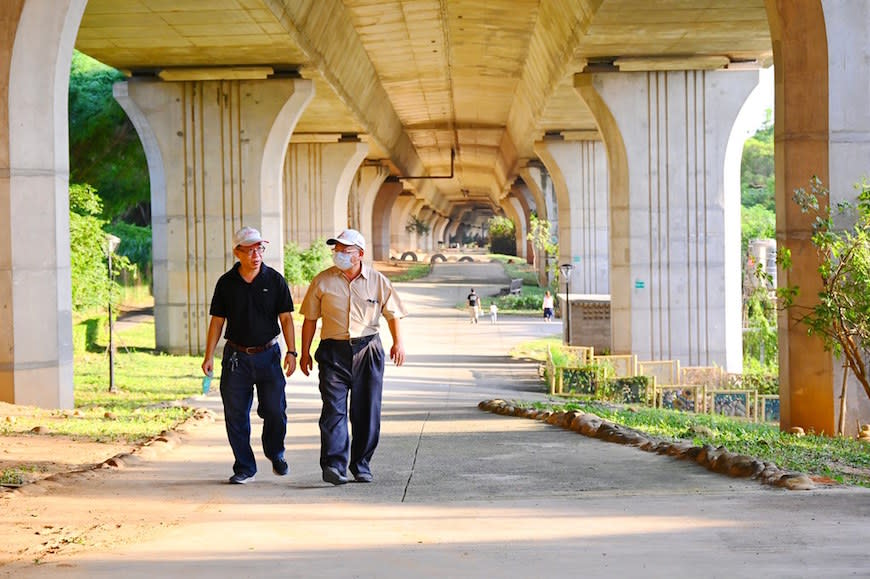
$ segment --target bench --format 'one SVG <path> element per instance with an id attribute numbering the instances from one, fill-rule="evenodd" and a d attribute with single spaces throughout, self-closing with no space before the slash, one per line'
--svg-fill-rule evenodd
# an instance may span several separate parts
<path id="1" fill-rule="evenodd" d="M 517 295 L 521 294 L 522 289 L 523 281 L 522 279 L 512 279 L 510 283 L 510 287 L 509 288 L 508 293 L 513 295 Z"/>

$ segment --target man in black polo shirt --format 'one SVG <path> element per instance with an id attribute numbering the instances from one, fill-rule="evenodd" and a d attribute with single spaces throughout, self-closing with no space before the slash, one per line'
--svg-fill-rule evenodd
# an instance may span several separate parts
<path id="1" fill-rule="evenodd" d="M 250 416 L 253 399 L 253 387 L 256 383 L 258 402 L 257 413 L 263 420 L 262 444 L 265 455 L 271 461 L 275 475 L 286 475 L 289 469 L 284 457 L 284 440 L 286 433 L 286 417 L 285 374 L 289 377 L 296 369 L 295 335 L 292 317 L 293 305 L 288 286 L 282 275 L 262 262 L 265 241 L 256 229 L 244 227 L 234 234 L 233 252 L 238 261 L 231 270 L 221 276 L 216 285 L 210 309 L 210 320 L 202 369 L 207 376 L 212 374 L 214 352 L 226 320 L 225 344 L 221 365 L 220 389 L 228 438 L 235 458 L 230 484 L 244 484 L 253 480 L 257 468 L 250 442 L 251 427 Z M 278 325 L 288 347 L 282 367 Z"/>

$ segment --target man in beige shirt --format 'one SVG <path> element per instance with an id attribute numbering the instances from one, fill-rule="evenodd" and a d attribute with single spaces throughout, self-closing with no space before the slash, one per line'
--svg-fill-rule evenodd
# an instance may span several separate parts
<path id="1" fill-rule="evenodd" d="M 389 280 L 363 261 L 366 246 L 364 237 L 356 230 L 348 229 L 326 243 L 333 246 L 333 266 L 319 273 L 310 284 L 300 310 L 303 316 L 300 368 L 307 376 L 313 367 L 310 350 L 318 318 L 322 318 L 321 340 L 314 357 L 319 366 L 319 386 L 323 405 L 319 423 L 321 434 L 320 464 L 324 481 L 337 485 L 346 483 L 348 468 L 357 482 L 372 482 L 370 462 L 379 440 L 383 378 L 386 357 L 378 334 L 381 315 L 387 320 L 393 343 L 389 354 L 396 365 L 402 365 L 405 355 L 399 328 L 399 320 L 406 313 Z M 348 394 L 350 394 L 350 422 L 354 438 L 351 443 L 348 430 Z"/>

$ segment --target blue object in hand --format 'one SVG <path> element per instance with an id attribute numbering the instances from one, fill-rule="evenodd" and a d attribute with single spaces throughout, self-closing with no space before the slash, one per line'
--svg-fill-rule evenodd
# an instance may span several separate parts
<path id="1" fill-rule="evenodd" d="M 210 373 L 205 375 L 202 381 L 202 391 L 203 395 L 208 394 L 210 390 L 210 386 L 213 375 L 214 374 Z"/>

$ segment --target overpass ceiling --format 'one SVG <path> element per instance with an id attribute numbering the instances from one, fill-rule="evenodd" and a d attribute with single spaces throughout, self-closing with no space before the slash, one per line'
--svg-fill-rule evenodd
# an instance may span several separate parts
<path id="1" fill-rule="evenodd" d="M 614 60 L 668 57 L 678 66 L 681 59 L 697 56 L 721 56 L 725 62 L 770 62 L 770 36 L 763 0 L 369 0 L 89 0 L 75 46 L 84 53 L 122 70 L 146 74 L 168 68 L 269 65 L 278 70 L 293 71 L 315 83 L 316 96 L 296 126 L 296 136 L 351 133 L 364 134 L 373 146 L 370 158 L 382 158 L 398 176 L 447 175 L 451 169 L 451 149 L 456 151 L 454 179 L 406 180 L 435 207 L 472 202 L 497 205 L 526 161 L 534 156 L 533 144 L 547 133 L 596 131 L 592 116 L 572 88 L 572 75 L 588 65 L 610 65 Z"/>

